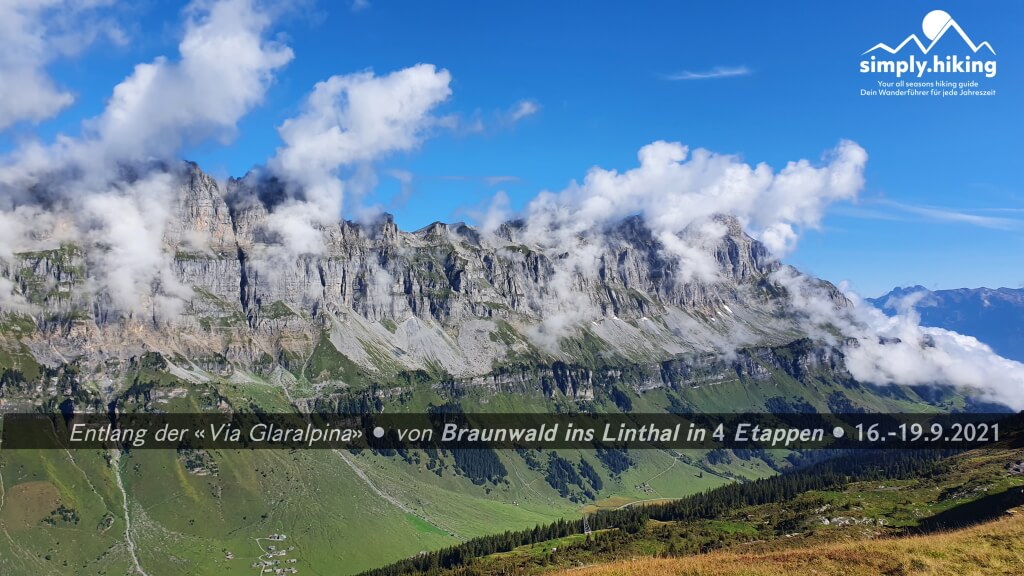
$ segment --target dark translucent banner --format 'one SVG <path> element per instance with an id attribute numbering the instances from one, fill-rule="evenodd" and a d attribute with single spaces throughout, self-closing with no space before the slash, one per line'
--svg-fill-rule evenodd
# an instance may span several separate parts
<path id="1" fill-rule="evenodd" d="M 1022 446 L 1022 415 L 1010 414 L 632 414 L 487 414 L 437 411 L 411 414 L 235 414 L 213 413 L 173 414 L 3 414 L 0 449 L 45 449 L 121 447 L 133 449 L 236 449 L 470 449 L 474 448 L 521 449 L 806 449 L 925 448 L 961 449 Z"/>

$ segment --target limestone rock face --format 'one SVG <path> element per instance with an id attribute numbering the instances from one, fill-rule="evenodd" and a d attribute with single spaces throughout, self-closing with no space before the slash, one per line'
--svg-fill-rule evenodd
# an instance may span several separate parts
<path id="1" fill-rule="evenodd" d="M 234 226 L 230 212 L 216 181 L 193 164 L 188 164 L 180 178 L 179 192 L 167 227 L 166 240 L 170 245 L 195 251 L 206 251 L 223 256 L 233 256 L 237 248 Z"/>
<path id="2" fill-rule="evenodd" d="M 387 214 L 371 225 L 340 220 L 318 228 L 324 249 L 321 253 L 281 258 L 278 240 L 266 223 L 283 192 L 272 183 L 233 179 L 222 185 L 190 163 L 175 172 L 178 185 L 163 238 L 170 270 L 182 287 L 169 304 L 154 294 L 141 309 L 122 310 L 92 281 L 95 264 L 88 251 L 73 245 L 19 255 L 0 272 L 32 306 L 29 311 L 0 308 L 0 316 L 30 316 L 32 331 L 2 335 L 4 347 L 24 346 L 44 365 L 74 360 L 112 378 L 131 360 L 155 351 L 190 379 L 229 374 L 271 374 L 281 369 L 308 380 L 348 383 L 336 359 L 369 375 L 412 370 L 441 370 L 467 382 L 515 382 L 524 377 L 506 366 L 627 363 L 649 366 L 651 385 L 673 382 L 696 370 L 708 378 L 723 366 L 682 365 L 678 359 L 740 348 L 786 344 L 803 336 L 787 312 L 787 295 L 769 276 L 781 265 L 730 216 L 716 219 L 724 233 L 700 245 L 718 268 L 712 278 L 692 276 L 637 217 L 557 249 L 529 244 L 523 222 L 508 222 L 489 237 L 468 225 L 435 223 L 415 232 L 401 231 Z M 593 373 L 550 369 L 553 386 L 586 397 Z M 833 362 L 827 351 L 818 350 L 799 361 L 815 365 Z M 743 368 L 756 378 L 764 363 L 747 359 Z"/>

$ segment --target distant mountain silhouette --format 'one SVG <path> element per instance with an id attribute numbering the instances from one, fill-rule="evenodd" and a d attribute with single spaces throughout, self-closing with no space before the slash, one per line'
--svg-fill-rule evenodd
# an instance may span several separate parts
<path id="1" fill-rule="evenodd" d="M 995 352 L 1005 357 L 1024 362 L 1024 289 L 998 288 L 959 289 L 931 291 L 921 286 L 896 288 L 883 296 L 867 301 L 888 313 L 893 313 L 899 300 L 909 295 L 922 292 L 926 294 L 913 307 L 920 314 L 922 325 L 948 329 L 975 337 L 992 347 Z"/>

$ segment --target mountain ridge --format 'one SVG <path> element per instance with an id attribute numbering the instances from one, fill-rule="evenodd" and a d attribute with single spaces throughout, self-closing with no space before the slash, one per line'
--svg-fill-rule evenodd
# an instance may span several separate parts
<path id="1" fill-rule="evenodd" d="M 771 274 L 783 267 L 731 217 L 715 217 L 722 236 L 701 245 L 718 267 L 717 279 L 680 281 L 679 265 L 638 217 L 631 217 L 604 231 L 598 240 L 579 238 L 576 247 L 543 247 L 529 242 L 523 221 L 503 222 L 485 241 L 479 228 L 436 222 L 412 232 L 400 231 L 388 214 L 366 224 L 339 219 L 335 224 L 319 226 L 324 252 L 281 258 L 273 231 L 268 231 L 269 206 L 261 199 L 284 194 L 271 180 L 231 179 L 224 187 L 191 162 L 176 171 L 177 187 L 162 243 L 172 277 L 161 277 L 149 287 L 141 311 L 125 310 L 106 292 L 94 289 L 94 271 L 104 263 L 104 250 L 66 243 L 50 249 L 18 252 L 17 263 L 0 272 L 33 307 L 34 336 L 18 338 L 40 363 L 59 363 L 65 358 L 85 358 L 92 369 L 155 351 L 182 364 L 181 375 L 199 377 L 205 372 L 232 374 L 234 366 L 266 375 L 280 367 L 295 374 L 294 363 L 315 353 L 322 342 L 366 372 L 439 368 L 459 378 L 490 374 L 495 365 L 522 355 L 554 361 L 572 359 L 562 346 L 566 340 L 595 338 L 604 353 L 652 363 L 681 355 L 728 351 L 746 345 L 781 345 L 805 336 L 785 312 L 784 289 L 772 282 Z M 574 249 L 592 251 L 592 266 L 562 265 Z M 166 288 L 177 281 L 179 313 L 165 316 L 158 310 L 176 294 Z M 839 306 L 846 298 L 825 282 Z"/>

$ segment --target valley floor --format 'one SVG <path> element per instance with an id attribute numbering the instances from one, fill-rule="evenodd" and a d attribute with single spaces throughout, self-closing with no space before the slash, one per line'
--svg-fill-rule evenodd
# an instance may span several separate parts
<path id="1" fill-rule="evenodd" d="M 1006 518 L 965 529 L 914 537 L 862 540 L 753 553 L 731 550 L 681 558 L 641 558 L 568 570 L 560 573 L 575 576 L 653 576 L 657 575 L 716 576 L 775 576 L 795 574 L 810 575 L 874 576 L 881 574 L 894 575 L 1024 575 L 1024 509 L 1009 510 Z"/>

